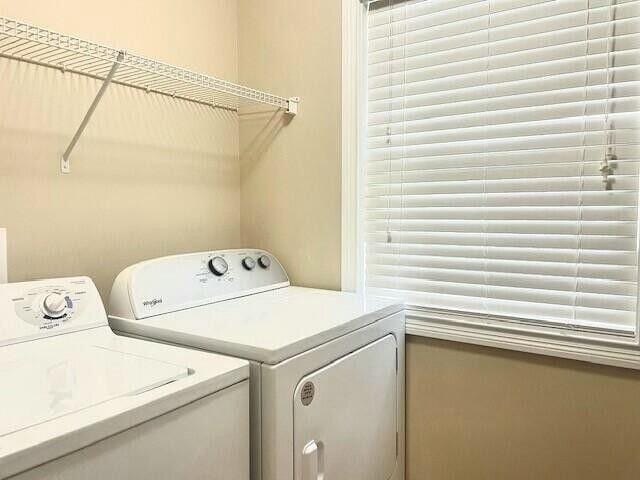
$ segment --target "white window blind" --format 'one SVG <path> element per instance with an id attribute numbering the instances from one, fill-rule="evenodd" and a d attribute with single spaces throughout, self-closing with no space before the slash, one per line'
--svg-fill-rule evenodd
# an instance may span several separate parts
<path id="1" fill-rule="evenodd" d="M 370 293 L 402 298 L 412 307 L 467 313 L 480 322 L 484 320 L 525 323 L 617 335 L 635 335 L 638 287 L 638 175 L 640 152 L 638 143 L 640 72 L 640 2 L 625 0 L 444 0 L 393 2 L 382 0 L 369 7 L 367 34 L 367 119 L 363 209 L 365 284 Z"/>

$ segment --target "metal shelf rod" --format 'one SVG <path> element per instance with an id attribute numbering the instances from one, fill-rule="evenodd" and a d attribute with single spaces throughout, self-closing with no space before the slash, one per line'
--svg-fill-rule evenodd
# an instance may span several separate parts
<path id="1" fill-rule="evenodd" d="M 124 52 L 119 52 L 117 58 L 103 82 L 97 94 L 84 117 L 81 123 L 61 158 L 61 172 L 65 174 L 70 173 L 70 163 L 69 158 L 74 148 L 89 122 L 94 112 L 112 80 L 115 75 L 120 63 L 124 58 Z"/>

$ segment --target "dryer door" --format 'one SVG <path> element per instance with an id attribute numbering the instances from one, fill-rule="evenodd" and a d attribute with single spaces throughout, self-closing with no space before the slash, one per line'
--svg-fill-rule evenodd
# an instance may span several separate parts
<path id="1" fill-rule="evenodd" d="M 294 406 L 294 478 L 298 480 L 388 480 L 392 475 L 396 466 L 397 448 L 397 346 L 394 335 L 388 335 L 342 358 L 303 378 L 295 389 Z"/>

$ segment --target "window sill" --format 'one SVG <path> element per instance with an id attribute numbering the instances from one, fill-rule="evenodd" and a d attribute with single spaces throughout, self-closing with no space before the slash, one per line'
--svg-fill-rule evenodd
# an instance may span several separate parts
<path id="1" fill-rule="evenodd" d="M 558 338 L 547 334 L 516 331 L 475 325 L 463 324 L 452 317 L 448 318 L 441 315 L 434 316 L 426 313 L 407 309 L 406 334 L 426 337 L 518 351 L 577 360 L 606 365 L 640 370 L 640 349 L 637 344 L 629 342 L 616 344 L 584 340 Z"/>

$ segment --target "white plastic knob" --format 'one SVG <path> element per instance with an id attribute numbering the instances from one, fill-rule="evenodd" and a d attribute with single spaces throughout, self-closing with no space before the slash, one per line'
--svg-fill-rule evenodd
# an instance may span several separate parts
<path id="1" fill-rule="evenodd" d="M 44 298 L 43 303 L 43 310 L 45 314 L 49 316 L 54 318 L 58 318 L 64 315 L 66 311 L 67 306 L 65 297 L 58 293 L 50 293 Z"/>

